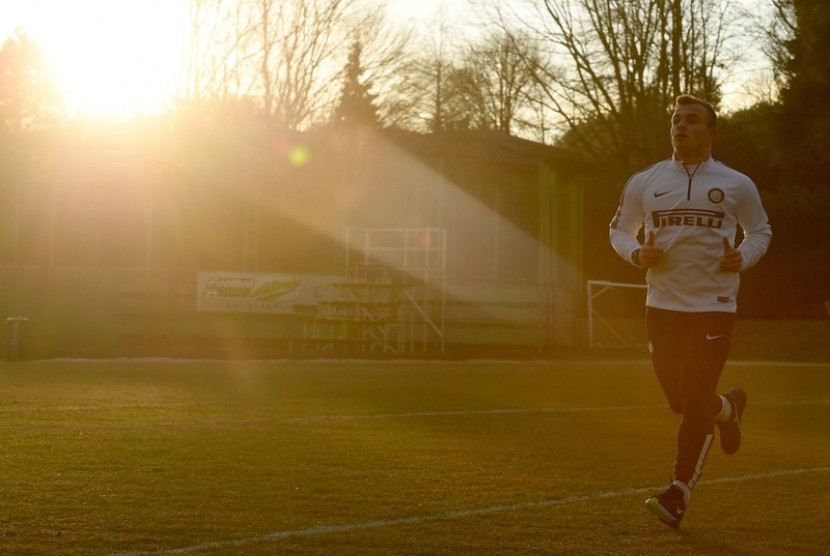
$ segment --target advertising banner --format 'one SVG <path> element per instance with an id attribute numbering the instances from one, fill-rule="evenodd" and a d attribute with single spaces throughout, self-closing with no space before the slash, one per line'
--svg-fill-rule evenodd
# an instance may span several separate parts
<path id="1" fill-rule="evenodd" d="M 330 298 L 334 289 L 344 280 L 342 276 L 296 275 L 238 272 L 199 272 L 197 276 L 197 310 L 208 312 L 231 312 L 290 314 L 316 312 L 319 302 Z"/>

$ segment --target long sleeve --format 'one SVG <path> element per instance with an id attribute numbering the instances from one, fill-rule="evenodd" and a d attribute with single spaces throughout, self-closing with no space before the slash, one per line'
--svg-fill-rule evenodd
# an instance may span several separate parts
<path id="1" fill-rule="evenodd" d="M 743 261 L 741 270 L 745 270 L 755 265 L 766 252 L 771 241 L 772 232 L 768 217 L 762 205 L 757 189 L 753 184 L 743 201 L 738 206 L 736 211 L 738 222 L 743 230 L 744 236 L 738 249 L 741 253 Z"/>
<path id="2" fill-rule="evenodd" d="M 635 192 L 638 187 L 631 179 L 627 184 L 620 199 L 620 203 L 609 227 L 609 239 L 612 246 L 619 256 L 628 262 L 631 262 L 631 257 L 634 251 L 640 247 L 637 235 L 643 224 L 644 215 L 641 202 Z"/>

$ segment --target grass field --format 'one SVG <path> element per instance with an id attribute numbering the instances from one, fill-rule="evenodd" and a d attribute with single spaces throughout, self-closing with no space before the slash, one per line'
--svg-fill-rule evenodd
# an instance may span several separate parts
<path id="1" fill-rule="evenodd" d="M 428 555 L 661 554 L 706 555 L 830 555 L 830 364 L 730 363 L 721 385 L 742 384 L 750 396 L 745 421 L 748 436 L 739 454 L 726 457 L 715 447 L 679 532 L 661 524 L 642 507 L 645 497 L 666 485 L 673 460 L 677 417 L 668 411 L 647 361 L 503 362 L 297 362 L 48 361 L 0 364 L 0 555 Z"/>

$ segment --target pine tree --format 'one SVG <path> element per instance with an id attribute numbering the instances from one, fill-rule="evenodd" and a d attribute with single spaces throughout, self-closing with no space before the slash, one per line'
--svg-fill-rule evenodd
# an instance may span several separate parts
<path id="1" fill-rule="evenodd" d="M 358 40 L 353 42 L 345 69 L 344 81 L 339 102 L 335 110 L 333 121 L 337 124 L 345 124 L 366 125 L 377 128 L 380 124 L 377 108 L 373 103 L 377 95 L 370 92 L 371 86 L 368 82 L 362 82 L 361 77 L 364 72 L 361 62 L 362 46 Z"/>

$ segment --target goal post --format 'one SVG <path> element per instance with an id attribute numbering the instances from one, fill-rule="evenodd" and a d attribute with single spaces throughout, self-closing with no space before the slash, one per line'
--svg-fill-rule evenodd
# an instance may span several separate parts
<path id="1" fill-rule="evenodd" d="M 588 280 L 586 289 L 587 295 L 588 343 L 590 348 L 601 347 L 630 347 L 643 346 L 647 344 L 644 328 L 645 318 L 644 319 L 646 285 L 597 280 Z"/>

